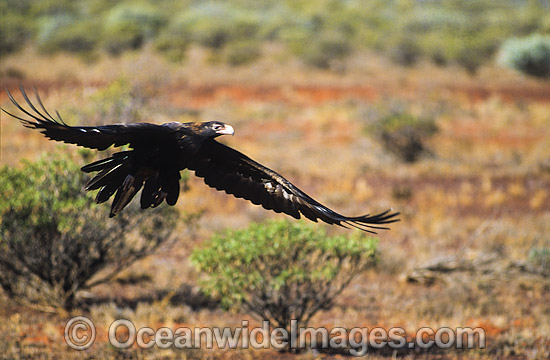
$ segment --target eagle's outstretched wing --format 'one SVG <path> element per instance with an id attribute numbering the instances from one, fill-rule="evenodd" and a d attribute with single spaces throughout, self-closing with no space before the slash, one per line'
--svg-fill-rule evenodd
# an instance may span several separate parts
<path id="1" fill-rule="evenodd" d="M 180 176 L 177 164 L 169 154 L 179 147 L 176 136 L 177 126 L 174 122 L 162 125 L 145 123 L 120 124 L 97 126 L 70 126 L 64 123 L 57 111 L 57 120 L 47 111 L 37 93 L 36 98 L 40 110 L 29 99 L 22 86 L 21 92 L 29 108 L 25 109 L 14 99 L 10 92 L 6 90 L 11 101 L 18 109 L 30 118 L 25 119 L 2 109 L 6 113 L 18 119 L 26 127 L 39 130 L 49 139 L 77 145 L 93 149 L 104 150 L 112 146 L 118 147 L 128 144 L 133 150 L 118 152 L 108 158 L 97 161 L 82 167 L 83 172 L 99 172 L 86 184 L 86 190 L 99 190 L 96 197 L 97 204 L 105 202 L 114 195 L 110 216 L 116 216 L 143 187 L 141 194 L 141 208 L 157 207 L 165 200 L 171 206 L 177 202 L 180 188 L 179 183 Z"/>
<path id="2" fill-rule="evenodd" d="M 92 149 L 104 150 L 112 146 L 122 146 L 128 144 L 133 147 L 139 146 L 141 142 L 149 141 L 153 141 L 155 137 L 160 138 L 170 134 L 170 129 L 159 125 L 147 123 L 121 124 L 106 125 L 93 127 L 87 126 L 70 126 L 65 123 L 56 110 L 57 119 L 52 116 L 45 108 L 36 92 L 36 99 L 40 109 L 37 108 L 29 99 L 23 88 L 21 88 L 21 92 L 27 104 L 31 110 L 24 109 L 13 97 L 10 92 L 6 90 L 8 96 L 13 104 L 22 112 L 32 119 L 25 119 L 8 112 L 4 109 L 1 109 L 11 116 L 18 119 L 26 127 L 38 130 L 51 140 L 60 141 L 81 146 Z"/>
<path id="3" fill-rule="evenodd" d="M 400 214 L 390 210 L 374 215 L 366 215 L 354 217 L 347 217 L 337 213 L 316 201 L 276 172 L 256 162 L 238 151 L 212 139 L 205 142 L 189 167 L 199 177 L 203 178 L 206 184 L 218 190 L 224 191 L 237 197 L 246 199 L 257 205 L 262 205 L 265 209 L 284 213 L 298 219 L 303 215 L 316 223 L 318 219 L 329 224 L 334 224 L 346 227 L 351 226 L 372 233 L 377 229 L 389 229 L 381 225 L 400 221 L 395 217 Z"/>

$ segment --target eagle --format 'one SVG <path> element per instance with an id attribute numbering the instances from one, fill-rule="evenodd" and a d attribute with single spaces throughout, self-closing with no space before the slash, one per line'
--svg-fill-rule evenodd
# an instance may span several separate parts
<path id="1" fill-rule="evenodd" d="M 108 148 L 128 145 L 126 150 L 115 153 L 109 157 L 83 166 L 81 170 L 87 173 L 97 172 L 86 185 L 85 190 L 98 190 L 95 201 L 102 204 L 114 195 L 109 216 L 113 217 L 120 213 L 141 189 L 140 204 L 142 209 L 158 206 L 165 201 L 170 206 L 176 205 L 180 190 L 180 170 L 189 169 L 209 186 L 278 213 L 284 213 L 298 219 L 303 216 L 315 222 L 320 221 L 345 227 L 354 227 L 370 233 L 383 229 L 390 229 L 385 225 L 398 221 L 398 213 L 389 209 L 378 214 L 348 217 L 339 214 L 315 200 L 279 174 L 242 153 L 215 140 L 222 135 L 234 135 L 234 128 L 230 125 L 217 121 L 180 123 L 171 122 L 160 125 L 149 123 L 116 124 L 96 126 L 68 126 L 56 110 L 57 119 L 47 112 L 35 88 L 36 103 L 31 102 L 22 86 L 21 93 L 28 106 L 27 110 L 18 103 L 6 88 L 9 99 L 27 118 L 17 116 L 3 109 L 7 114 L 19 120 L 25 127 L 38 130 L 50 140 L 59 141 L 101 151 Z"/>

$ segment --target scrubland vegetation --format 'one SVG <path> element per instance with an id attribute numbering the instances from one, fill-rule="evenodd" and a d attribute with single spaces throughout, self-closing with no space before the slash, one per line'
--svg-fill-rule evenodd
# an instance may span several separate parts
<path id="1" fill-rule="evenodd" d="M 306 351 L 295 355 L 274 350 L 140 349 L 115 350 L 107 341 L 108 326 L 116 319 L 127 318 L 140 327 L 239 327 L 244 319 L 258 327 L 263 317 L 284 326 L 294 316 L 314 327 L 403 327 L 412 338 L 420 327 L 483 327 L 487 337 L 486 350 L 370 351 L 371 358 L 459 358 L 546 359 L 550 354 L 550 106 L 549 5 L 547 1 L 245 1 L 18 1 L 1 2 L 0 40 L 2 84 L 19 99 L 19 83 L 29 90 L 36 87 L 48 109 L 57 109 L 68 124 L 223 120 L 236 128 L 236 135 L 225 142 L 279 172 L 321 202 L 347 215 L 374 213 L 393 206 L 403 220 L 372 238 L 344 229 L 288 219 L 206 187 L 193 173 L 183 172 L 182 193 L 178 205 L 142 211 L 134 207 L 109 220 L 107 204 L 94 205 L 94 195 L 82 190 L 89 177 L 78 170 L 85 163 L 108 156 L 49 141 L 1 113 L 0 233 L 0 351 L 6 358 L 231 358 L 341 358 L 350 355 L 345 351 Z M 91 348 L 81 353 L 66 347 L 63 330 L 67 319 L 82 314 L 95 321 L 98 337 Z M 2 91 L 0 107 L 17 112 Z"/>
<path id="2" fill-rule="evenodd" d="M 204 282 L 203 290 L 209 294 L 221 299 L 221 304 L 228 308 L 240 308 L 262 320 L 269 320 L 273 327 L 282 328 L 291 333 L 291 321 L 295 320 L 299 327 L 306 327 L 309 321 L 318 311 L 331 309 L 336 299 L 352 280 L 374 264 L 376 241 L 365 237 L 329 236 L 321 229 L 315 229 L 312 225 L 292 224 L 285 222 L 272 222 L 265 224 L 252 224 L 247 230 L 229 231 L 222 235 L 215 236 L 207 247 L 194 252 L 192 259 L 200 269 L 208 274 L 209 279 Z"/>
<path id="3" fill-rule="evenodd" d="M 113 221 L 105 218 L 106 211 L 94 205 L 92 196 L 81 191 L 85 183 L 85 177 L 78 166 L 71 160 L 53 155 L 48 161 L 44 158 L 35 163 L 26 163 L 22 169 L 3 167 L 0 182 L 4 196 L 0 205 L 0 210 L 2 222 L 0 228 L 2 251 L 0 255 L 0 286 L 12 298 L 49 310 L 61 307 L 70 310 L 76 305 L 75 297 L 79 291 L 87 289 L 106 281 L 144 256 L 148 255 L 161 245 L 173 239 L 172 231 L 177 220 L 177 212 L 170 208 L 154 211 L 150 214 L 138 213 L 137 207 Z"/>
<path id="4" fill-rule="evenodd" d="M 150 42 L 171 61 L 183 62 L 190 44 L 197 44 L 212 50 L 212 61 L 223 61 L 235 66 L 255 61 L 261 54 L 263 42 L 280 43 L 306 64 L 320 68 L 335 68 L 354 51 L 368 49 L 384 52 L 396 63 L 409 67 L 425 57 L 438 65 L 458 64 L 472 73 L 491 59 L 507 38 L 539 34 L 538 40 L 533 38 L 520 45 L 520 39 L 506 45 L 503 52 L 510 53 L 522 46 L 522 52 L 535 51 L 538 62 L 543 61 L 542 70 L 539 65 L 518 65 L 518 61 L 505 54 L 504 63 L 530 75 L 548 77 L 549 53 L 533 42 L 543 42 L 547 50 L 550 32 L 548 2 L 542 0 L 508 1 L 469 1 L 455 0 L 433 1 L 395 0 L 397 1 L 327 0 L 313 2 L 297 0 L 277 1 L 177 1 L 173 0 L 153 1 L 113 2 L 105 0 L 81 1 L 7 1 L 2 2 L 1 49 L 3 54 L 16 52 L 30 42 L 36 43 L 44 54 L 64 51 L 79 54 L 88 61 L 93 61 L 100 51 L 104 50 L 113 55 L 138 49 Z"/>

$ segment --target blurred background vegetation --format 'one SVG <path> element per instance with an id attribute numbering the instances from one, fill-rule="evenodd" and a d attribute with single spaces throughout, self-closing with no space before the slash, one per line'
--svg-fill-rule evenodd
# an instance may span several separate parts
<path id="1" fill-rule="evenodd" d="M 535 76 L 548 77 L 550 57 L 550 2 L 546 0 L 504 0 L 498 1 L 464 0 L 420 1 L 412 0 L 323 0 L 314 2 L 303 0 L 237 0 L 233 1 L 145 0 L 120 2 L 107 0 L 5 0 L 0 3 L 2 18 L 0 25 L 0 48 L 3 54 L 15 52 L 30 43 L 36 44 L 43 53 L 64 51 L 81 54 L 90 62 L 102 50 L 114 55 L 138 49 L 148 42 L 167 58 L 176 62 L 184 59 L 189 44 L 198 44 L 212 50 L 215 61 L 224 61 L 231 65 L 240 65 L 254 61 L 261 56 L 263 42 L 271 42 L 284 45 L 290 53 L 300 58 L 305 64 L 320 68 L 338 68 L 340 62 L 355 50 L 369 49 L 385 53 L 392 61 L 405 66 L 411 66 L 420 59 L 428 59 L 437 65 L 458 64 L 474 74 L 481 65 L 491 61 L 503 43 L 510 38 L 521 38 L 538 33 L 537 44 L 532 39 L 524 44 L 518 39 L 504 47 L 503 64 Z M 526 61 L 513 61 L 507 53 L 516 52 L 521 47 L 537 53 L 539 65 L 525 65 Z M 525 69 L 534 66 L 535 70 Z"/>

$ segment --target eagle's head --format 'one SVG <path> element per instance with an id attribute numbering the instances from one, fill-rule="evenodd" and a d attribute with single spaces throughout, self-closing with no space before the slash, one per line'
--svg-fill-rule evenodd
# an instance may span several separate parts
<path id="1" fill-rule="evenodd" d="M 223 135 L 234 135 L 234 128 L 230 125 L 217 121 L 208 121 L 210 122 L 194 123 L 194 131 L 202 136 L 214 138 Z"/>

